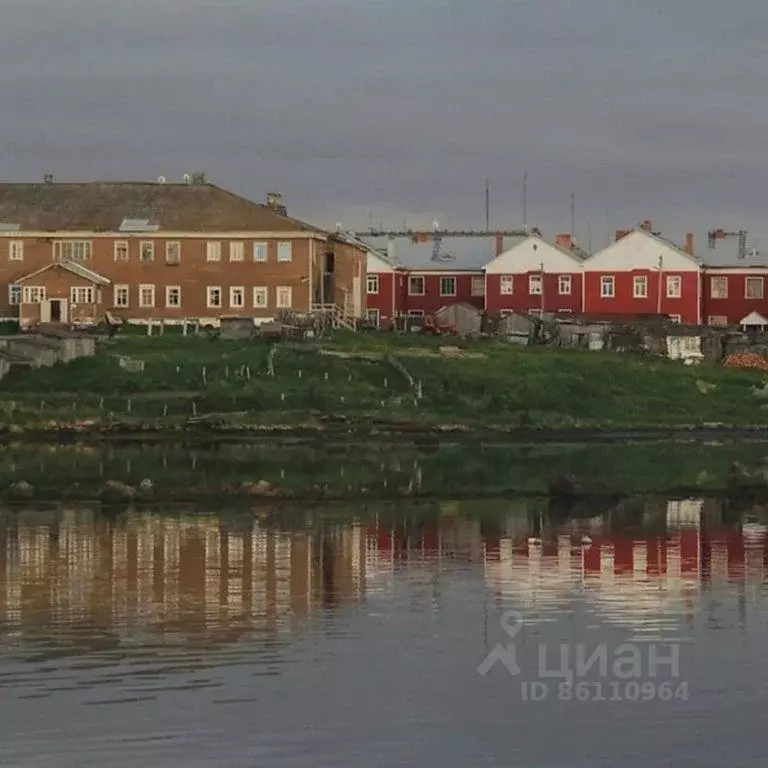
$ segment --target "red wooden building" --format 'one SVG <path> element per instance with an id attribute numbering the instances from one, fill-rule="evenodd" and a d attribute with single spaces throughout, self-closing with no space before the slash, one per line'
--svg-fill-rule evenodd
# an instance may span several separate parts
<path id="1" fill-rule="evenodd" d="M 768 277 L 768 266 L 737 266 L 707 266 L 703 271 L 702 310 L 704 322 L 710 325 L 740 325 L 765 324 L 768 313 L 768 295 L 766 291 L 766 281 Z M 753 322 L 762 319 L 762 324 Z M 757 316 L 749 316 L 756 312 Z"/>
<path id="2" fill-rule="evenodd" d="M 560 235 L 558 239 L 559 244 L 551 244 L 537 235 L 532 235 L 499 255 L 485 266 L 486 285 L 485 310 L 491 312 L 513 311 L 517 313 L 564 312 L 577 314 L 581 312 L 583 284 L 582 260 L 570 247 L 570 241 L 564 241 Z"/>

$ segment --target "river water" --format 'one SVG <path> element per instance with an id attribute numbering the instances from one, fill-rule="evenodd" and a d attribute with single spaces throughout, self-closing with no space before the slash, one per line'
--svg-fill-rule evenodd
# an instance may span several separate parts
<path id="1" fill-rule="evenodd" d="M 190 508 L 105 515 L 100 509 L 62 504 L 0 511 L 0 766 L 45 766 L 324 767 L 433 766 L 442 768 L 623 766 L 759 767 L 766 765 L 764 723 L 768 697 L 768 539 L 764 528 L 710 500 L 657 498 L 634 503 L 633 514 L 548 522 L 534 502 L 418 505 L 320 510 L 199 513 Z M 484 661 L 500 642 L 506 648 L 493 665 Z M 551 673 L 573 670 L 570 688 Z"/>

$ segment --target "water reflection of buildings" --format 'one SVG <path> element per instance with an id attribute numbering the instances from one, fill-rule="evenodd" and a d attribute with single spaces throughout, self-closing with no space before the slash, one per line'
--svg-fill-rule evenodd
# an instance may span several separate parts
<path id="1" fill-rule="evenodd" d="M 290 619 L 305 616 L 316 606 L 360 600 L 365 588 L 365 538 L 359 526 L 330 528 L 322 533 L 282 533 L 253 521 L 246 530 L 225 530 L 218 518 L 137 516 L 113 523 L 94 512 L 80 509 L 60 513 L 24 512 L 0 531 L 0 627 L 30 629 L 67 625 L 90 626 L 118 634 L 142 627 L 172 634 L 211 636 L 246 629 L 280 630 Z"/>
<path id="2" fill-rule="evenodd" d="M 763 583 L 768 572 L 768 537 L 764 526 L 714 526 L 702 500 L 666 501 L 666 525 L 652 533 L 612 531 L 608 525 L 589 521 L 589 533 L 579 534 L 577 526 L 567 535 L 538 538 L 523 536 L 488 539 L 485 543 L 485 579 L 497 598 L 513 600 L 517 606 L 545 616 L 568 604 L 575 593 L 581 593 L 605 620 L 654 631 L 684 618 L 691 620 L 702 592 L 729 583 Z"/>

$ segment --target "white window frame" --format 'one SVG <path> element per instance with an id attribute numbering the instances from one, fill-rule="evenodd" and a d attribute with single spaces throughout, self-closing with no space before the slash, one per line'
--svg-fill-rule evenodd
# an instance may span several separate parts
<path id="1" fill-rule="evenodd" d="M 380 279 L 378 274 L 368 274 L 366 278 L 366 286 L 368 295 L 375 295 L 379 294 L 380 286 Z"/>
<path id="2" fill-rule="evenodd" d="M 46 288 L 43 286 L 25 286 L 22 287 L 22 303 L 27 304 L 38 304 L 46 300 Z"/>
<path id="3" fill-rule="evenodd" d="M 681 315 L 677 314 L 670 314 L 669 317 L 670 322 L 677 324 L 681 324 L 682 320 Z"/>
<path id="4" fill-rule="evenodd" d="M 568 274 L 562 274 L 558 276 L 558 295 L 571 295 L 572 291 L 572 275 Z"/>
<path id="5" fill-rule="evenodd" d="M 165 249 L 165 264 L 179 265 L 181 262 L 181 241 L 167 241 Z M 173 252 L 175 249 L 175 257 Z"/>
<path id="6" fill-rule="evenodd" d="M 253 261 L 259 263 L 266 263 L 268 260 L 268 242 L 256 241 L 253 244 Z"/>
<path id="7" fill-rule="evenodd" d="M 676 275 L 668 275 L 666 278 L 666 297 L 676 299 L 682 297 L 682 276 Z"/>
<path id="8" fill-rule="evenodd" d="M 129 240 L 115 240 L 113 247 L 113 259 L 117 262 L 124 262 L 129 260 Z"/>
<path id="9" fill-rule="evenodd" d="M 529 295 L 534 296 L 541 296 L 543 292 L 543 276 L 539 273 L 529 275 L 528 286 Z"/>
<path id="10" fill-rule="evenodd" d="M 113 306 L 117 308 L 127 308 L 130 304 L 130 286 L 126 284 L 115 284 L 113 290 Z M 124 302 L 121 302 L 121 297 L 124 296 Z"/>
<path id="11" fill-rule="evenodd" d="M 455 297 L 457 294 L 457 278 L 454 276 L 439 276 L 439 295 L 442 297 Z M 445 290 L 448 286 L 449 290 Z"/>
<path id="12" fill-rule="evenodd" d="M 229 262 L 243 262 L 245 259 L 245 243 L 241 240 L 236 240 L 234 241 L 230 241 L 229 246 Z"/>
<path id="13" fill-rule="evenodd" d="M 253 286 L 253 305 L 254 309 L 264 309 L 268 308 L 268 288 L 265 286 Z"/>
<path id="14" fill-rule="evenodd" d="M 728 276 L 720 275 L 711 276 L 710 283 L 710 298 L 715 299 L 728 299 Z"/>
<path id="15" fill-rule="evenodd" d="M 707 324 L 711 326 L 728 326 L 728 319 L 726 315 L 710 315 L 707 320 Z"/>
<path id="16" fill-rule="evenodd" d="M 366 319 L 368 322 L 372 322 L 379 326 L 380 322 L 380 310 L 377 308 L 366 308 Z"/>
<path id="17" fill-rule="evenodd" d="M 648 299 L 648 279 L 647 275 L 637 275 L 633 277 L 633 298 L 638 299 Z M 641 286 L 643 290 L 640 290 Z"/>
<path id="18" fill-rule="evenodd" d="M 410 275 L 408 278 L 408 296 L 424 296 L 426 292 L 426 281 L 425 276 L 421 275 Z M 420 281 L 421 289 L 420 291 L 414 291 L 413 288 L 414 281 Z"/>
<path id="19" fill-rule="evenodd" d="M 407 315 L 409 317 L 424 317 L 425 313 L 424 310 L 414 309 L 410 309 L 412 310 L 408 310 Z"/>
<path id="20" fill-rule="evenodd" d="M 245 288 L 242 286 L 231 286 L 229 289 L 229 305 L 230 309 L 245 309 L 246 304 L 245 295 Z M 237 303 L 235 299 L 239 296 L 239 303 Z"/>
<path id="21" fill-rule="evenodd" d="M 86 305 L 96 303 L 96 292 L 93 286 L 75 286 L 70 288 L 70 302 L 72 306 L 86 304 Z"/>
<path id="22" fill-rule="evenodd" d="M 289 286 L 276 286 L 276 307 L 279 309 L 292 309 L 292 288 Z M 281 300 L 281 296 L 287 296 L 287 303 L 285 300 Z"/>
<path id="23" fill-rule="evenodd" d="M 57 240 L 53 242 L 54 262 L 70 261 L 80 263 L 91 261 L 93 253 L 93 246 L 92 241 L 88 240 L 73 239 L 71 240 Z"/>
<path id="24" fill-rule="evenodd" d="M 615 298 L 615 276 L 611 275 L 602 275 L 600 278 L 600 298 Z"/>
<path id="25" fill-rule="evenodd" d="M 514 284 L 515 282 L 514 275 L 500 275 L 500 295 L 514 295 Z"/>
<path id="26" fill-rule="evenodd" d="M 11 240 L 9 243 L 9 261 L 24 261 L 24 240 Z"/>
<path id="27" fill-rule="evenodd" d="M 471 278 L 471 296 L 476 297 L 481 297 L 485 296 L 485 276 L 475 276 Z"/>
<path id="28" fill-rule="evenodd" d="M 140 263 L 147 263 L 154 262 L 155 258 L 155 245 L 154 241 L 140 241 L 139 256 Z"/>
<path id="29" fill-rule="evenodd" d="M 751 300 L 762 300 L 764 297 L 764 278 L 760 276 L 748 276 L 745 280 L 745 298 Z M 750 284 L 759 285 L 759 295 L 754 296 L 750 295 Z"/>
<path id="30" fill-rule="evenodd" d="M 165 304 L 166 308 L 180 308 L 182 304 L 182 293 L 181 286 L 177 285 L 170 285 L 165 287 Z M 173 303 L 171 299 L 175 294 L 178 298 L 177 303 Z"/>
<path id="31" fill-rule="evenodd" d="M 206 262 L 211 263 L 215 262 L 217 263 L 222 261 L 222 246 L 221 241 L 206 241 Z"/>
<path id="32" fill-rule="evenodd" d="M 9 306 L 17 306 L 21 303 L 22 295 L 22 285 L 18 284 L 9 284 L 8 289 L 8 296 Z"/>
<path id="33" fill-rule="evenodd" d="M 293 241 L 281 241 L 277 243 L 277 261 L 280 263 L 292 262 L 293 250 Z"/>
<path id="34" fill-rule="evenodd" d="M 151 308 L 155 307 L 155 284 L 139 284 L 138 289 L 138 306 L 141 308 Z M 150 299 L 146 301 L 144 294 L 145 291 L 149 293 Z"/>
<path id="35" fill-rule="evenodd" d="M 206 307 L 210 309 L 220 309 L 223 304 L 222 298 L 223 300 L 222 288 L 219 286 L 206 286 Z M 214 295 L 218 296 L 216 301 L 212 300 Z"/>

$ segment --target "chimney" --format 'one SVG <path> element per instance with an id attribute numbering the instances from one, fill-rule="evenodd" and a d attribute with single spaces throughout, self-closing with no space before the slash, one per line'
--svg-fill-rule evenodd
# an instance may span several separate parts
<path id="1" fill-rule="evenodd" d="M 266 204 L 268 208 L 283 216 L 287 216 L 287 211 L 286 207 L 283 203 L 282 194 L 275 192 L 268 192 L 266 198 Z"/>
<path id="2" fill-rule="evenodd" d="M 495 238 L 495 256 L 499 256 L 503 253 L 505 249 L 504 242 L 504 237 L 501 235 L 497 235 Z"/>
<path id="3" fill-rule="evenodd" d="M 54 181 L 54 176 L 51 174 L 45 174 L 44 177 L 44 183 L 47 184 L 52 184 Z"/>
<path id="4" fill-rule="evenodd" d="M 641 228 L 645 231 L 651 233 L 653 230 L 652 220 L 646 220 L 642 222 Z"/>
<path id="5" fill-rule="evenodd" d="M 564 249 L 569 251 L 573 250 L 574 245 L 573 236 L 571 233 L 561 233 L 556 236 L 556 244 L 560 247 Z"/>
<path id="6" fill-rule="evenodd" d="M 694 234 L 689 231 L 686 235 L 685 247 L 684 251 L 690 255 L 690 256 L 694 256 Z"/>

